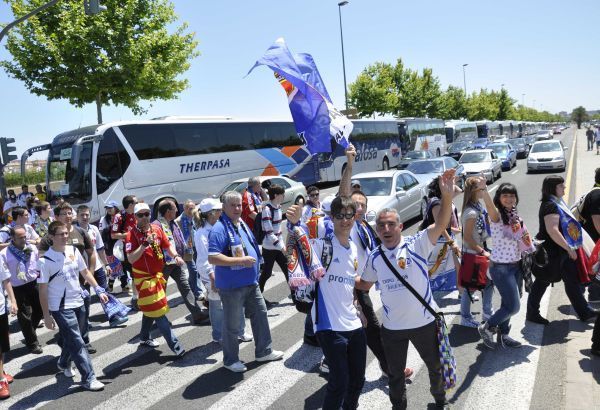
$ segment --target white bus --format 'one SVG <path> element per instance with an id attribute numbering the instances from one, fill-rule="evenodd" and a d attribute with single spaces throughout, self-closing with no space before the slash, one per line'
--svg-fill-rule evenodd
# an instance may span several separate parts
<path id="1" fill-rule="evenodd" d="M 447 145 L 457 141 L 462 140 L 467 140 L 471 141 L 477 138 L 477 126 L 475 122 L 455 120 L 445 121 L 445 127 L 446 139 Z"/>
<path id="2" fill-rule="evenodd" d="M 31 153 L 48 149 L 47 184 L 50 200 L 60 196 L 74 205 L 87 204 L 92 210 L 92 222 L 100 219 L 105 201 L 116 200 L 119 204 L 125 195 L 133 194 L 153 207 L 163 198 L 170 197 L 180 203 L 188 198 L 198 200 L 214 195 L 234 179 L 265 175 L 285 175 L 306 185 L 321 181 L 339 180 L 345 163 L 343 148 L 337 147 L 331 155 L 310 155 L 296 133 L 293 123 L 285 121 L 181 120 L 170 118 L 154 120 L 117 122 L 87 127 L 59 134 L 50 144 L 29 149 L 21 156 L 22 165 Z M 382 169 L 397 165 L 400 155 L 398 129 L 396 121 L 365 121 L 357 120 L 351 138 L 358 150 L 357 171 Z"/>
<path id="3" fill-rule="evenodd" d="M 402 150 L 403 154 L 408 151 L 429 151 L 433 155 L 438 157 L 444 155 L 447 151 L 447 146 L 445 132 L 445 126 L 444 121 L 440 119 L 418 118 L 404 118 L 398 120 L 402 142 Z"/>

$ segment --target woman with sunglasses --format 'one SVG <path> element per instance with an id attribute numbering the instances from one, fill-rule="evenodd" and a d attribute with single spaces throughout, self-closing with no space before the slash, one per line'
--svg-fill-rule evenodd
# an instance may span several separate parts
<path id="1" fill-rule="evenodd" d="M 310 239 L 315 239 L 319 237 L 318 227 L 319 223 L 319 219 L 325 217 L 325 216 L 320 199 L 320 195 L 319 188 L 313 185 L 307 188 L 308 199 L 302 210 L 301 223 L 307 227 L 308 233 Z"/>

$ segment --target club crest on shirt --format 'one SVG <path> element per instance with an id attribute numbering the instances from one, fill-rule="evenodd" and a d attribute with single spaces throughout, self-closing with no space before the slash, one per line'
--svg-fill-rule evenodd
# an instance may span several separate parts
<path id="1" fill-rule="evenodd" d="M 354 267 L 356 273 L 358 269 L 358 262 L 357 258 L 354 258 Z"/>
<path id="2" fill-rule="evenodd" d="M 406 258 L 402 257 L 401 257 L 397 259 L 397 263 L 401 270 L 406 268 Z"/>
<path id="3" fill-rule="evenodd" d="M 75 261 L 75 256 L 74 254 L 70 254 L 69 257 L 69 258 L 71 261 Z"/>

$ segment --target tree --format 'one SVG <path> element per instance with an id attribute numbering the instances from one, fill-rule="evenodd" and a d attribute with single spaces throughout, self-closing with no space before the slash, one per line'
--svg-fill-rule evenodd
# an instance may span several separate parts
<path id="1" fill-rule="evenodd" d="M 440 117 L 444 119 L 460 119 L 467 118 L 467 100 L 463 88 L 450 85 L 442 96 L 442 104 Z"/>
<path id="2" fill-rule="evenodd" d="M 515 114 L 514 107 L 515 100 L 511 98 L 505 88 L 502 88 L 497 97 L 498 99 L 498 111 L 497 120 L 505 120 L 513 118 Z"/>
<path id="3" fill-rule="evenodd" d="M 468 119 L 471 121 L 484 120 L 484 119 L 491 120 L 496 120 L 498 115 L 498 107 L 496 93 L 495 91 L 490 92 L 486 89 L 481 89 L 479 93 L 473 92 L 469 98 L 467 104 Z"/>
<path id="4" fill-rule="evenodd" d="M 572 113 L 571 116 L 572 121 L 576 122 L 579 130 L 581 127 L 581 123 L 588 120 L 590 118 L 589 117 L 586 110 L 583 106 L 578 106 L 580 107 L 575 108 Z"/>
<path id="5" fill-rule="evenodd" d="M 91 17 L 84 14 L 82 0 L 63 0 L 46 11 L 14 28 L 8 39 L 6 46 L 14 60 L 0 62 L 9 75 L 24 82 L 30 92 L 50 99 L 66 99 L 72 104 L 78 107 L 95 102 L 97 107 L 98 123 L 102 123 L 102 106 L 111 104 L 127 106 L 135 115 L 146 112 L 141 101 L 166 100 L 176 98 L 179 93 L 188 87 L 188 81 L 178 77 L 189 68 L 191 59 L 199 55 L 193 33 L 186 33 L 187 24 L 173 27 L 177 19 L 173 6 L 168 0 L 103 0 L 109 10 Z M 6 0 L 10 5 L 15 16 L 22 16 L 47 0 Z M 166 28 L 174 28 L 171 35 Z"/>

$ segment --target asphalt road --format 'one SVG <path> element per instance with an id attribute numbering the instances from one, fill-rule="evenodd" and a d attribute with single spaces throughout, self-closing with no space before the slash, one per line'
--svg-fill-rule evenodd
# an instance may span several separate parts
<path id="1" fill-rule="evenodd" d="M 95 371 L 106 386 L 105 391 L 94 393 L 85 391 L 56 371 L 58 348 L 52 341 L 52 333 L 44 329 L 39 329 L 45 353 L 37 356 L 27 354 L 19 331 L 11 336 L 13 350 L 6 355 L 6 370 L 15 375 L 15 381 L 11 386 L 12 397 L 0 404 L 0 408 L 20 409 L 38 407 L 61 409 L 95 408 L 112 409 L 164 408 L 275 409 L 320 408 L 327 380 L 316 371 L 321 354 L 319 349 L 302 344 L 304 314 L 297 313 L 287 296 L 287 287 L 279 271 L 267 283 L 266 299 L 281 302 L 268 312 L 274 348 L 287 352 L 283 361 L 260 365 L 254 361 L 253 342 L 241 344 L 241 359 L 247 362 L 249 370 L 246 374 L 234 374 L 221 367 L 222 356 L 218 345 L 211 342 L 210 327 L 189 326 L 188 312 L 180 299 L 172 282 L 168 289 L 170 304 L 175 306 L 168 315 L 178 336 L 188 351 L 184 359 L 175 361 L 163 338 L 156 339 L 162 344 L 157 350 L 138 347 L 136 338 L 140 328 L 140 314 L 132 314 L 126 327 L 114 329 L 108 327 L 97 303 L 92 306 L 92 342 L 99 352 L 92 356 Z M 566 350 L 571 322 L 575 320 L 562 287 L 559 283 L 548 291 L 542 303 L 542 313 L 554 322 L 544 330 L 542 326 L 524 322 L 526 294 L 522 300 L 523 308 L 513 321 L 512 335 L 526 344 L 520 349 L 490 351 L 483 347 L 476 330 L 457 326 L 459 309 L 456 292 L 437 296 L 440 306 L 446 313 L 458 365 L 459 386 L 447 394 L 456 409 L 537 409 L 564 408 L 563 384 L 566 368 Z M 509 181 L 517 186 L 519 193 L 519 210 L 532 234 L 538 231 L 538 212 L 541 184 L 546 174 L 526 175 L 526 160 L 518 160 L 517 168 L 503 172 L 502 179 L 488 187 L 494 191 L 501 182 Z M 390 408 L 387 393 L 386 379 L 382 378 L 376 361 L 369 352 L 367 367 L 367 379 L 360 402 L 361 408 Z M 427 372 L 415 351 L 411 346 L 408 363 L 416 372 L 408 388 L 409 408 L 427 408 L 432 403 Z M 419 221 L 405 221 L 405 234 L 410 235 L 416 231 Z M 570 147 L 573 133 L 569 131 L 557 137 Z M 382 306 L 377 293 L 372 290 L 371 295 L 376 307 Z M 321 189 L 323 197 L 337 187 Z M 480 312 L 480 302 L 475 302 L 473 311 Z M 455 200 L 460 209 L 462 196 Z M 494 305 L 499 306 L 499 298 L 495 295 Z"/>

